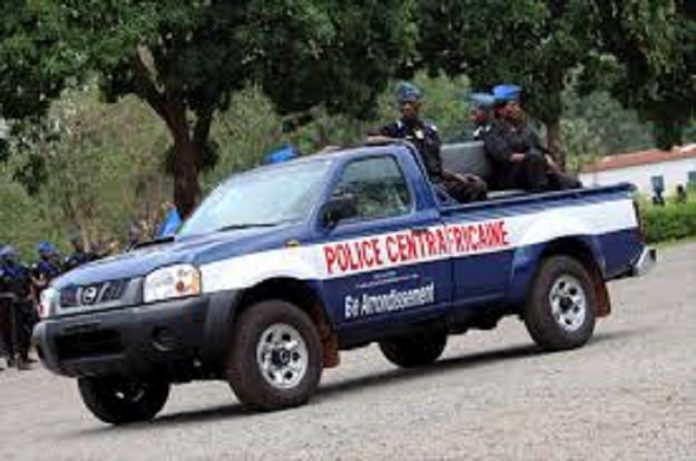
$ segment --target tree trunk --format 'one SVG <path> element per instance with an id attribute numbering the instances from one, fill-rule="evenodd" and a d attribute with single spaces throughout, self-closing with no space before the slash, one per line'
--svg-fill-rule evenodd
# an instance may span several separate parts
<path id="1" fill-rule="evenodd" d="M 188 128 L 186 128 L 186 132 L 175 135 L 174 150 L 174 202 L 179 213 L 182 218 L 188 217 L 195 207 L 200 197 L 200 186 L 198 180 L 198 167 L 197 158 L 202 154 L 200 146 L 193 142 L 188 133 Z"/>
<path id="2" fill-rule="evenodd" d="M 547 146 L 558 165 L 564 172 L 566 169 L 566 161 L 565 154 L 561 149 L 561 131 L 560 118 L 552 121 L 546 122 L 547 138 Z"/>

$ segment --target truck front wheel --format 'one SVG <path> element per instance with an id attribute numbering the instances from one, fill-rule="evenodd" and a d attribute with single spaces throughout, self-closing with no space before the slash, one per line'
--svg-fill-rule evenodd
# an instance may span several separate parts
<path id="1" fill-rule="evenodd" d="M 233 390 L 242 404 L 252 409 L 261 410 L 275 410 L 304 404 L 315 392 L 321 377 L 322 367 L 322 353 L 320 338 L 316 327 L 309 316 L 298 307 L 280 300 L 270 300 L 248 307 L 240 316 L 233 329 L 230 352 L 227 363 L 227 378 Z"/>
<path id="2" fill-rule="evenodd" d="M 596 298 L 591 277 L 583 265 L 575 259 L 567 256 L 552 256 L 542 262 L 532 286 L 525 306 L 524 319 L 527 328 L 534 341 L 545 350 L 554 351 L 572 349 L 584 345 L 593 334 L 597 307 Z"/>
<path id="3" fill-rule="evenodd" d="M 132 382 L 115 378 L 111 379 L 101 378 L 80 378 L 77 383 L 83 401 L 89 410 L 99 419 L 104 422 L 116 425 L 149 420 L 155 417 L 163 407 L 167 400 L 171 386 L 165 382 Z"/>
<path id="4" fill-rule="evenodd" d="M 381 350 L 386 359 L 397 366 L 407 368 L 421 366 L 433 363 L 440 357 L 446 345 L 447 336 L 446 332 L 434 331 L 411 336 L 404 336 L 382 341 L 379 344 Z"/>

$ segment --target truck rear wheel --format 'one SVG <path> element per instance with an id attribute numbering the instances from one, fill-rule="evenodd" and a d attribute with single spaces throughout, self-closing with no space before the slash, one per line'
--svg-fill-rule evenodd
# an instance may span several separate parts
<path id="1" fill-rule="evenodd" d="M 567 256 L 552 256 L 542 262 L 528 297 L 524 313 L 524 320 L 527 328 L 534 341 L 545 350 L 552 351 L 572 349 L 583 346 L 593 334 L 597 307 L 596 297 L 590 275 L 583 265 L 575 259 Z"/>
<path id="2" fill-rule="evenodd" d="M 446 332 L 429 332 L 411 336 L 405 336 L 382 341 L 379 344 L 381 350 L 386 359 L 397 366 L 407 368 L 421 366 L 433 363 L 440 357 L 446 345 L 447 337 Z"/>
<path id="3" fill-rule="evenodd" d="M 251 306 L 242 313 L 234 328 L 231 348 L 227 363 L 227 378 L 233 390 L 242 404 L 252 409 L 261 410 L 275 410 L 304 404 L 315 392 L 321 377 L 322 368 L 322 352 L 320 339 L 317 329 L 309 316 L 298 307 L 280 300 L 270 300 Z"/>
<path id="4" fill-rule="evenodd" d="M 87 408 L 99 419 L 104 422 L 116 425 L 149 420 L 155 417 L 163 407 L 167 400 L 171 386 L 165 382 L 132 382 L 115 378 L 111 379 L 99 378 L 79 378 L 78 383 L 80 394 Z"/>

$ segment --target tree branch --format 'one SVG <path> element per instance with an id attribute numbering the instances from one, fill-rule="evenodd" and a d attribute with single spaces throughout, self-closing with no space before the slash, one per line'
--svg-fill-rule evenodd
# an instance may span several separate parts
<path id="1" fill-rule="evenodd" d="M 146 62 L 149 62 L 146 57 L 148 53 L 145 47 L 139 46 L 135 54 L 129 60 L 130 67 L 133 72 L 137 94 L 147 101 L 150 106 L 161 116 L 170 128 L 171 118 L 166 109 L 165 99 L 163 94 L 157 87 L 155 80 L 154 69 L 151 69 Z"/>

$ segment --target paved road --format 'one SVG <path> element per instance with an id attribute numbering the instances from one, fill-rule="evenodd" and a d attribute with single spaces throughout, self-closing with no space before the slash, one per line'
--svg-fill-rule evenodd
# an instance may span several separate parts
<path id="1" fill-rule="evenodd" d="M 400 371 L 384 361 L 375 347 L 344 354 L 342 367 L 326 373 L 318 396 L 304 408 L 270 414 L 244 414 L 224 383 L 195 384 L 177 387 L 160 417 L 155 422 L 114 429 L 98 422 L 83 408 L 73 382 L 38 370 L 22 373 L 13 370 L 0 372 L 0 459 L 102 460 L 133 459 L 347 459 L 526 459 L 629 460 L 696 459 L 696 242 L 663 250 L 659 267 L 645 279 L 620 281 L 611 285 L 615 314 L 599 324 L 594 340 L 584 349 L 566 353 L 538 354 L 520 322 L 509 318 L 495 332 L 475 332 L 451 339 L 443 360 L 428 370 Z"/>

